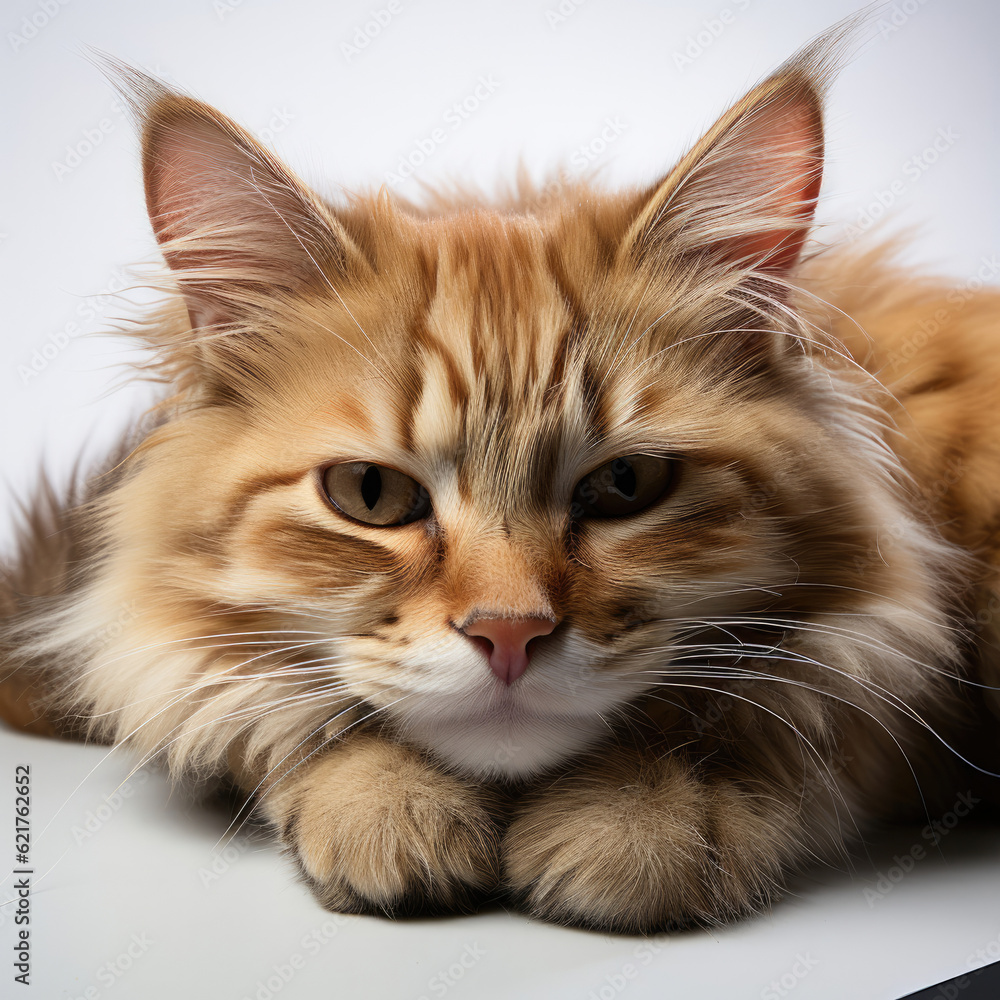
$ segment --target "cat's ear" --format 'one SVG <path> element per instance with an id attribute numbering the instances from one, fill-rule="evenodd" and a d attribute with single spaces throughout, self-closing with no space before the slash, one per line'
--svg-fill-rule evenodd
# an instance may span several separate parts
<path id="1" fill-rule="evenodd" d="M 783 276 L 797 263 L 810 227 L 820 188 L 823 166 L 823 86 L 826 75 L 815 51 L 805 51 L 765 80 L 727 111 L 664 179 L 649 189 L 626 237 L 624 249 L 633 260 L 644 259 L 653 263 L 697 256 L 727 266 Z"/>
<path id="2" fill-rule="evenodd" d="M 249 133 L 209 105 L 174 91 L 132 68 L 116 63 L 112 68 L 141 127 L 145 194 L 150 220 L 161 249 L 182 290 L 194 328 L 223 328 L 236 321 L 247 303 L 261 305 L 312 284 L 339 284 L 364 263 L 361 253 L 329 209 L 317 197 Z"/>

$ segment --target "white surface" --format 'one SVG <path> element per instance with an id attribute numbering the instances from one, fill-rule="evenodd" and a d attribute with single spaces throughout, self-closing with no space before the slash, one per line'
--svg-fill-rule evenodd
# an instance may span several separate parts
<path id="1" fill-rule="evenodd" d="M 731 927 L 643 939 L 603 935 L 546 926 L 498 910 L 476 916 L 392 923 L 378 918 L 333 916 L 317 906 L 270 842 L 241 835 L 226 845 L 228 818 L 171 793 L 161 775 L 143 772 L 126 782 L 130 766 L 122 759 L 106 760 L 104 748 L 81 746 L 0 733 L 3 772 L 24 761 L 32 770 L 35 889 L 32 905 L 33 992 L 8 990 L 9 970 L 0 966 L 4 997 L 229 1000 L 285 1000 L 451 999 L 608 1000 L 767 1000 L 794 991 L 795 999 L 887 1000 L 971 968 L 976 950 L 996 955 L 1000 946 L 1000 841 L 994 832 L 957 828 L 941 841 L 942 854 L 928 852 L 898 881 L 878 883 L 915 844 L 929 845 L 918 828 L 871 846 L 872 862 L 858 861 L 854 876 L 825 870 L 800 879 L 772 914 Z M 12 793 L 5 773 L 0 801 L 0 830 L 12 830 Z M 8 955 L 14 928 L 10 905 L 0 908 L 0 942 Z M 283 969 L 289 981 L 269 984 Z M 302 965 L 288 977 L 296 953 Z"/>
<path id="2" fill-rule="evenodd" d="M 141 407 L 142 389 L 105 393 L 121 379 L 122 346 L 103 337 L 61 337 L 71 322 L 84 334 L 108 325 L 121 304 L 87 297 L 115 285 L 117 269 L 152 255 L 134 140 L 102 78 L 79 54 L 85 43 L 159 72 L 270 137 L 280 154 L 324 190 L 379 182 L 437 126 L 448 134 L 415 175 L 429 181 L 452 175 L 486 184 L 511 176 L 520 156 L 536 176 L 597 141 L 609 117 L 624 127 L 594 162 L 611 182 L 651 181 L 737 96 L 809 37 L 852 10 L 852 2 L 586 0 L 556 25 L 546 16 L 560 0 L 478 3 L 393 0 L 398 11 L 366 48 L 348 59 L 341 49 L 386 1 L 179 0 L 168 4 L 119 0 L 8 0 L 0 11 L 0 144 L 0 270 L 3 335 L 0 339 L 0 545 L 8 540 L 12 497 L 28 488 L 42 454 L 59 479 L 82 448 L 95 455 Z M 542 926 L 498 911 L 471 918 L 402 923 L 352 918 L 338 925 L 315 905 L 270 844 L 259 841 L 217 863 L 222 876 L 211 881 L 212 848 L 227 825 L 220 815 L 169 797 L 161 778 L 153 774 L 114 810 L 105 801 L 129 770 L 126 760 L 103 762 L 104 751 L 1 733 L 0 745 L 0 873 L 9 865 L 13 764 L 33 765 L 36 892 L 33 902 L 33 987 L 12 987 L 8 956 L 0 964 L 0 996 L 140 998 L 253 999 L 275 969 L 301 953 L 303 967 L 271 994 L 285 998 L 555 997 L 760 998 L 794 992 L 795 998 L 892 998 L 968 968 L 972 954 L 1000 941 L 1000 850 L 994 837 L 959 828 L 944 844 L 949 862 L 930 856 L 872 906 L 863 891 L 921 836 L 919 830 L 873 852 L 872 868 L 805 878 L 772 915 L 732 928 L 641 942 Z M 882 196 L 902 222 L 921 224 L 911 256 L 966 281 L 1000 248 L 1000 195 L 997 184 L 1000 7 L 988 0 L 908 0 L 886 8 L 887 32 L 872 23 L 871 41 L 834 86 L 830 112 L 830 158 L 822 212 L 830 238 Z M 448 109 L 472 93 L 481 77 L 493 78 L 495 90 L 455 129 Z M 134 934 L 151 942 L 119 977 L 106 969 L 126 953 Z M 67 150 L 96 132 L 104 137 L 66 173 Z M 337 934 L 310 953 L 302 938 L 326 923 Z M 457 982 L 432 978 L 464 957 L 471 966 Z M 56 344 L 40 373 L 21 377 L 45 344 Z M 0 928 L 0 954 L 10 956 L 13 926 L 9 912 Z M 944 133 L 935 162 L 913 159 Z M 15 40 L 33 16 L 42 26 L 22 44 Z M 112 816 L 86 837 L 89 812 Z M 707 20 L 718 33 L 698 53 Z M 695 57 L 680 68 L 675 53 Z M 419 194 L 412 180 L 399 190 Z"/>

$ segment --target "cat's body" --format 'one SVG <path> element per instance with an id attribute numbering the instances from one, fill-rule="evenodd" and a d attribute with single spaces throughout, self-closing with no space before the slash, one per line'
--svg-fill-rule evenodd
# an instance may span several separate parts
<path id="1" fill-rule="evenodd" d="M 998 771 L 993 718 L 978 684 L 998 684 L 1000 293 L 922 282 L 893 268 L 886 250 L 799 259 L 820 184 L 822 47 L 791 62 L 731 110 L 659 186 L 610 196 L 583 185 L 556 188 L 500 208 L 459 205 L 424 214 L 378 194 L 337 210 L 321 203 L 217 111 L 132 78 L 144 123 L 147 198 L 155 230 L 182 291 L 145 330 L 175 388 L 131 453 L 90 482 L 91 501 L 73 510 L 39 507 L 0 599 L 6 616 L 4 714 L 17 724 L 83 733 L 166 759 L 177 772 L 228 774 L 278 829 L 320 900 L 335 909 L 383 912 L 459 908 L 483 897 L 509 898 L 550 919 L 609 929 L 645 930 L 741 914 L 767 900 L 790 870 L 843 849 L 866 821 L 919 806 L 920 795 L 950 794 L 954 754 L 986 736 L 983 766 Z"/>

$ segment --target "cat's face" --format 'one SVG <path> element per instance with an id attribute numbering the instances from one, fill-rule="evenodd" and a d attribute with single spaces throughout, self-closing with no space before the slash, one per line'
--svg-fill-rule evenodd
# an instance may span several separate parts
<path id="1" fill-rule="evenodd" d="M 535 774 L 608 731 L 622 708 L 653 687 L 697 625 L 764 610 L 773 618 L 858 602 L 849 553 L 868 550 L 872 529 L 858 513 L 868 501 L 855 481 L 849 437 L 837 423 L 842 389 L 814 370 L 771 286 L 747 282 L 746 256 L 771 255 L 776 282 L 796 257 L 817 181 L 811 108 L 778 115 L 780 167 L 788 169 L 790 133 L 800 134 L 801 162 L 785 186 L 784 230 L 773 222 L 732 230 L 740 246 L 696 253 L 697 230 L 714 224 L 686 202 L 665 222 L 665 206 L 677 200 L 675 178 L 644 194 L 610 197 L 579 187 L 515 213 L 464 209 L 431 219 L 372 197 L 334 215 L 277 173 L 266 201 L 284 228 L 244 205 L 229 249 L 212 251 L 204 235 L 213 213 L 239 213 L 251 187 L 233 182 L 228 206 L 206 196 L 206 163 L 226 149 L 228 176 L 239 178 L 249 139 L 212 133 L 201 107 L 159 97 L 146 132 L 157 153 L 146 182 L 156 227 L 185 290 L 192 323 L 225 330 L 193 344 L 188 334 L 168 350 L 192 406 L 157 431 L 136 476 L 125 488 L 128 530 L 148 534 L 166 586 L 207 611 L 260 608 L 256 621 L 308 630 L 311 642 L 298 656 L 318 685 L 340 684 L 321 718 L 357 698 L 454 766 L 488 777 Z M 516 675 L 504 675 L 491 655 L 505 642 L 521 659 Z M 684 164 L 679 170 L 719 195 L 731 177 L 704 180 Z M 535 623 L 508 641 L 504 628 Z M 157 112 L 171 124 L 158 139 Z"/>

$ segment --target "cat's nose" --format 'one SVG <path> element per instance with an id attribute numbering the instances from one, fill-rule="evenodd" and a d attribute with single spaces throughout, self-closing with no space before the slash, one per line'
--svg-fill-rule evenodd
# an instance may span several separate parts
<path id="1" fill-rule="evenodd" d="M 492 672 L 506 685 L 510 685 L 525 673 L 530 657 L 528 645 L 532 639 L 551 633 L 557 624 L 553 620 L 535 617 L 513 619 L 509 618 L 480 617 L 465 625 L 461 630 L 468 636 L 483 639 Z"/>

